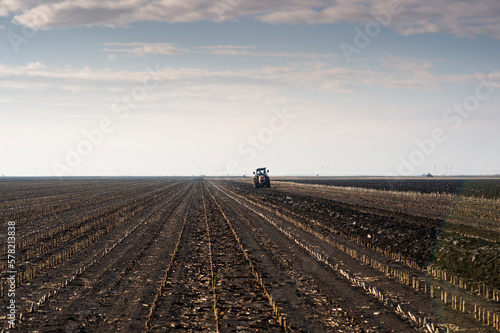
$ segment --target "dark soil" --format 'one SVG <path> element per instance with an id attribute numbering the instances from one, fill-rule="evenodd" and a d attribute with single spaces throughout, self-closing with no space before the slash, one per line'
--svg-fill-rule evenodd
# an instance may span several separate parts
<path id="1" fill-rule="evenodd" d="M 317 184 L 350 187 L 356 187 L 395 191 L 411 191 L 423 193 L 447 193 L 489 198 L 500 198 L 500 178 L 484 178 L 486 179 L 476 178 L 471 179 L 465 178 L 457 179 L 435 178 L 402 179 L 398 178 L 358 178 L 354 179 L 350 178 L 314 178 L 310 178 L 288 179 L 284 178 L 279 180 L 309 184 Z"/>

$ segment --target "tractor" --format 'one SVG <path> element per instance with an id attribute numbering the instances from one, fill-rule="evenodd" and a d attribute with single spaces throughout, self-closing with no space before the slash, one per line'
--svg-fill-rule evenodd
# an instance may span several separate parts
<path id="1" fill-rule="evenodd" d="M 254 176 L 253 179 L 255 188 L 266 187 L 270 188 L 270 180 L 268 175 L 269 171 L 270 170 L 266 170 L 266 166 L 262 168 L 258 168 L 253 172 Z"/>

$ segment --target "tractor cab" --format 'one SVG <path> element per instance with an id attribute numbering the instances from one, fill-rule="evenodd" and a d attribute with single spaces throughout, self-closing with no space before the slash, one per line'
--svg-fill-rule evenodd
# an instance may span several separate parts
<path id="1" fill-rule="evenodd" d="M 265 172 L 267 171 L 266 168 L 258 168 L 254 173 L 257 175 L 264 175 L 268 174 Z"/>

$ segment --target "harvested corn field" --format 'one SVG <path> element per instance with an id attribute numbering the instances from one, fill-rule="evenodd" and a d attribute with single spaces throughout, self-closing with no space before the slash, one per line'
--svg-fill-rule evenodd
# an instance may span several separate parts
<path id="1" fill-rule="evenodd" d="M 9 266 L 8 232 L 2 232 L 2 297 L 4 309 L 15 298 L 16 327 L 9 327 L 8 317 L 2 318 L 2 329 L 13 331 L 115 332 L 234 332 L 444 332 L 448 331 L 494 332 L 499 330 L 498 254 L 499 199 L 456 197 L 450 193 L 418 193 L 275 181 L 270 189 L 254 189 L 250 179 L 124 178 L 120 179 L 6 180 L 1 182 L 2 229 L 15 225 L 15 265 Z M 11 276 L 15 277 L 15 297 L 9 297 Z"/>

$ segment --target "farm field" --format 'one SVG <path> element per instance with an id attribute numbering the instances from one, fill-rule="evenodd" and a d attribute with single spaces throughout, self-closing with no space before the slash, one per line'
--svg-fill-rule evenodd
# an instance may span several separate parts
<path id="1" fill-rule="evenodd" d="M 422 193 L 441 193 L 460 194 L 466 196 L 482 197 L 496 199 L 500 198 L 500 178 L 487 177 L 475 178 L 469 178 L 463 177 L 459 178 L 449 177 L 432 178 L 420 177 L 411 178 L 385 177 L 359 177 L 355 178 L 345 177 L 313 177 L 301 178 L 283 177 L 281 181 L 300 182 L 298 183 L 351 187 L 357 187 L 393 191 L 412 191 Z"/>
<path id="2" fill-rule="evenodd" d="M 6 311 L 1 312 L 1 329 L 23 332 L 195 332 L 500 332 L 500 245 L 500 201 L 495 185 L 499 180 L 473 184 L 474 191 L 467 192 L 462 181 L 462 195 L 457 195 L 452 184 L 436 179 L 415 187 L 398 185 L 387 188 L 373 180 L 339 184 L 326 180 L 288 179 L 272 180 L 270 189 L 254 189 L 250 178 L 134 178 L 84 179 L 0 179 L 2 298 L 2 310 L 8 307 L 9 271 L 15 270 L 16 327 L 9 327 Z M 15 222 L 15 267 L 9 267 L 7 246 L 9 221 Z"/>

